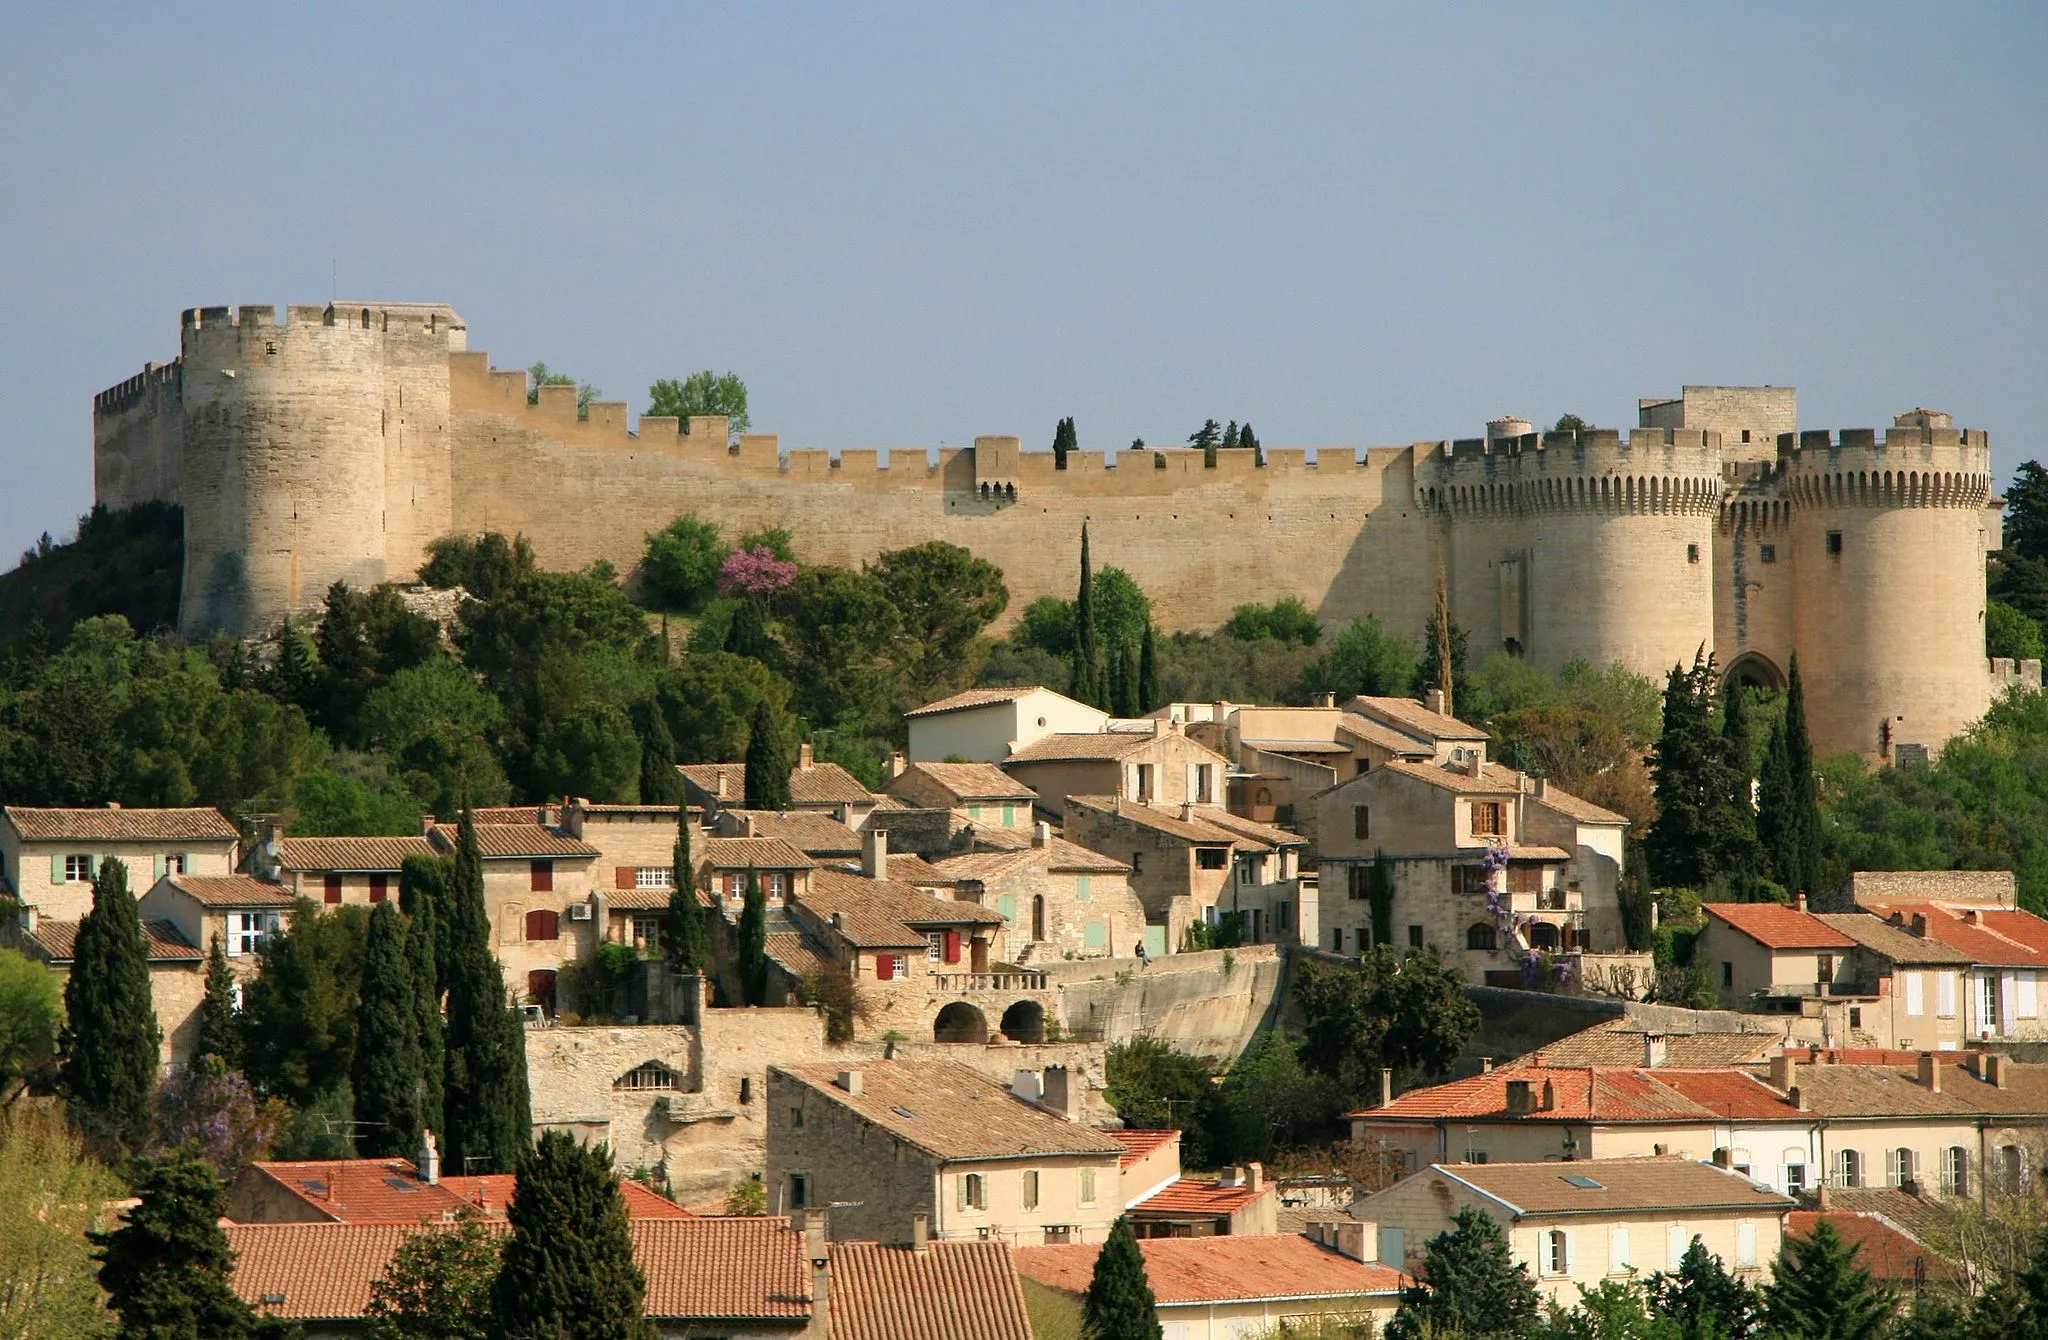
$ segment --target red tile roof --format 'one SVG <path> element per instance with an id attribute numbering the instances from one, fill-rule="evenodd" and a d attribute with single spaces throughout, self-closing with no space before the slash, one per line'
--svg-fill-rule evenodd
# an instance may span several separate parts
<path id="1" fill-rule="evenodd" d="M 1162 1146 L 1179 1138 L 1181 1133 L 1176 1129 L 1114 1129 L 1106 1132 L 1125 1146 L 1125 1151 L 1120 1161 L 1120 1166 L 1129 1167 L 1141 1161 Z"/>
<path id="2" fill-rule="evenodd" d="M 440 1220 L 444 1213 L 466 1209 L 501 1219 L 516 1187 L 511 1174 L 443 1177 L 433 1186 L 422 1181 L 413 1162 L 405 1159 L 353 1159 L 295 1162 L 265 1161 L 249 1164 L 237 1175 L 236 1184 L 268 1184 L 282 1189 L 315 1212 L 334 1222 L 404 1224 Z M 682 1208 L 636 1181 L 620 1182 L 630 1219 L 689 1218 Z M 230 1196 L 236 1208 L 244 1203 L 239 1196 Z"/>
<path id="3" fill-rule="evenodd" d="M 2005 967 L 2048 967 L 2048 954 L 2035 945 L 2048 939 L 2048 927 L 2028 913 L 1928 903 L 1897 906 L 1869 903 L 1866 909 L 1899 925 L 1912 927 L 1915 917 L 1925 917 L 1925 937 L 1966 955 L 1975 963 Z"/>
<path id="4" fill-rule="evenodd" d="M 133 809 L 116 806 L 89 808 L 39 808 L 7 806 L 3 814 L 25 841 L 118 841 L 141 842 L 186 841 L 235 841 L 241 836 L 238 828 L 213 808 L 167 808 Z"/>
<path id="5" fill-rule="evenodd" d="M 1399 1271 L 1384 1265 L 1362 1263 L 1322 1247 L 1301 1235 L 1262 1235 L 1140 1239 L 1139 1244 L 1156 1300 L 1162 1307 L 1287 1299 L 1387 1297 L 1411 1282 Z M 1020 1275 L 1074 1296 L 1086 1293 L 1100 1244 L 1015 1248 L 1012 1253 Z"/>
<path id="6" fill-rule="evenodd" d="M 792 804 L 870 804 L 873 799 L 872 793 L 843 767 L 835 763 L 819 762 L 806 766 L 800 765 L 792 770 L 789 781 Z"/>
<path id="7" fill-rule="evenodd" d="M 1703 905 L 1703 910 L 1770 949 L 1851 948 L 1857 942 L 1810 914 L 1782 904 L 1768 903 L 1712 903 Z"/>
<path id="8" fill-rule="evenodd" d="M 1517 1119 L 1577 1121 L 1693 1121 L 1713 1119 L 1715 1115 L 1662 1081 L 1665 1071 L 1650 1072 L 1631 1068 L 1519 1066 L 1404 1093 L 1387 1106 L 1360 1110 L 1350 1115 L 1370 1120 L 1437 1119 L 1508 1116 L 1508 1084 L 1520 1081 L 1529 1084 L 1532 1101 L 1540 1105 Z M 1549 1108 L 1541 1107 L 1546 1084 L 1554 1102 Z"/>
<path id="9" fill-rule="evenodd" d="M 599 854 L 598 848 L 582 841 L 537 824 L 477 824 L 473 825 L 479 852 L 484 859 L 562 858 L 593 857 Z M 436 842 L 444 851 L 455 852 L 458 842 L 458 825 L 438 824 L 433 832 Z"/>
<path id="10" fill-rule="evenodd" d="M 252 907 L 288 907 L 295 901 L 293 895 L 283 887 L 245 875 L 205 877 L 181 874 L 166 876 L 170 883 L 206 907 L 223 908 Z"/>
<path id="11" fill-rule="evenodd" d="M 1882 1282 L 1913 1287 L 1927 1280 L 1955 1280 L 1961 1276 L 1956 1266 L 1929 1249 L 1897 1225 L 1877 1215 L 1851 1211 L 1795 1210 L 1788 1215 L 1785 1232 L 1788 1237 L 1808 1237 L 1823 1220 L 1828 1223 L 1846 1240 L 1858 1249 L 1858 1262 Z"/>
<path id="12" fill-rule="evenodd" d="M 1254 1190 L 1248 1184 L 1226 1185 L 1215 1179 L 1194 1179 L 1182 1177 L 1129 1208 L 1135 1213 L 1177 1215 L 1222 1216 L 1234 1214 L 1274 1190 L 1270 1182 Z"/>
<path id="13" fill-rule="evenodd" d="M 433 846 L 423 835 L 403 836 L 343 837 L 306 837 L 284 838 L 279 841 L 279 864 L 282 869 L 300 871 L 399 872 L 407 856 L 435 854 Z"/>
<path id="14" fill-rule="evenodd" d="M 833 1340 L 1032 1340 L 1033 1334 L 1018 1274 L 1007 1246 L 996 1241 L 932 1241 L 925 1251 L 868 1242 L 838 1242 L 830 1248 L 830 1327 Z"/>

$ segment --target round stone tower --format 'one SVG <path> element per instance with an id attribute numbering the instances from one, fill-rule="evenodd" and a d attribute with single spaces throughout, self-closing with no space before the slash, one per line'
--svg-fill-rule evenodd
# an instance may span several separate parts
<path id="1" fill-rule="evenodd" d="M 1817 740 L 1850 741 L 1867 756 L 1896 758 L 1901 743 L 1935 750 L 1987 710 L 1991 688 L 1984 646 L 1986 510 L 1992 486 L 1988 438 L 1981 430 L 1958 431 L 1943 412 L 1916 410 L 1899 416 L 1881 441 L 1872 429 L 1801 433 L 1781 442 L 1792 501 L 1793 625 L 1812 733 Z"/>

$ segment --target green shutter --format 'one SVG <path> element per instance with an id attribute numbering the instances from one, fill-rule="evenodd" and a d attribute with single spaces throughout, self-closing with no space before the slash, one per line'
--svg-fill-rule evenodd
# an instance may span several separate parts
<path id="1" fill-rule="evenodd" d="M 1007 926 L 1013 926 L 1016 914 L 1016 900 L 1014 895 L 1005 894 L 998 897 L 997 904 L 997 909 L 1004 919 Z"/>
<path id="2" fill-rule="evenodd" d="M 159 881 L 164 877 L 167 867 L 167 858 L 163 855 L 159 854 L 153 857 L 153 865 L 154 879 Z"/>
<path id="3" fill-rule="evenodd" d="M 1081 874 L 1076 876 L 1076 895 L 1077 901 L 1091 901 L 1090 875 Z"/>
<path id="4" fill-rule="evenodd" d="M 1084 948 L 1091 950 L 1101 950 L 1108 948 L 1108 939 L 1107 928 L 1104 922 L 1097 920 L 1086 922 L 1083 929 Z"/>
<path id="5" fill-rule="evenodd" d="M 60 884 L 66 882 L 66 857 L 60 854 L 51 856 L 51 882 Z"/>

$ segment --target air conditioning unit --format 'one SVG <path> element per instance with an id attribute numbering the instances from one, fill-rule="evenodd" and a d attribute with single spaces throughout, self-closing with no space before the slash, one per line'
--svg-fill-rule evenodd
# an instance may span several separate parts
<path id="1" fill-rule="evenodd" d="M 593 919 L 593 908 L 588 902 L 570 905 L 568 912 L 570 921 L 589 921 Z"/>

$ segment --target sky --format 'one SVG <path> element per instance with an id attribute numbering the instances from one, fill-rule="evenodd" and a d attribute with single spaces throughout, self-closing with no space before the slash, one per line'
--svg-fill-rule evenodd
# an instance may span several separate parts
<path id="1" fill-rule="evenodd" d="M 2048 5 L 2008 4 L 851 5 L 10 5 L 0 28 L 0 466 L 0 554 L 70 530 L 91 501 L 91 395 L 175 353 L 182 308 L 353 299 L 450 302 L 498 367 L 544 360 L 640 410 L 654 378 L 729 368 L 749 384 L 755 427 L 798 449 L 954 445 L 999 432 L 1047 449 L 1058 418 L 1074 415 L 1083 448 L 1179 444 L 1207 418 L 1251 420 L 1266 446 L 1380 445 L 1477 434 L 1498 414 L 1630 426 L 1636 401 L 1695 383 L 1796 384 L 1802 428 L 1878 426 L 1918 404 L 1990 431 L 1999 475 L 2037 454 L 2048 326 Z"/>

